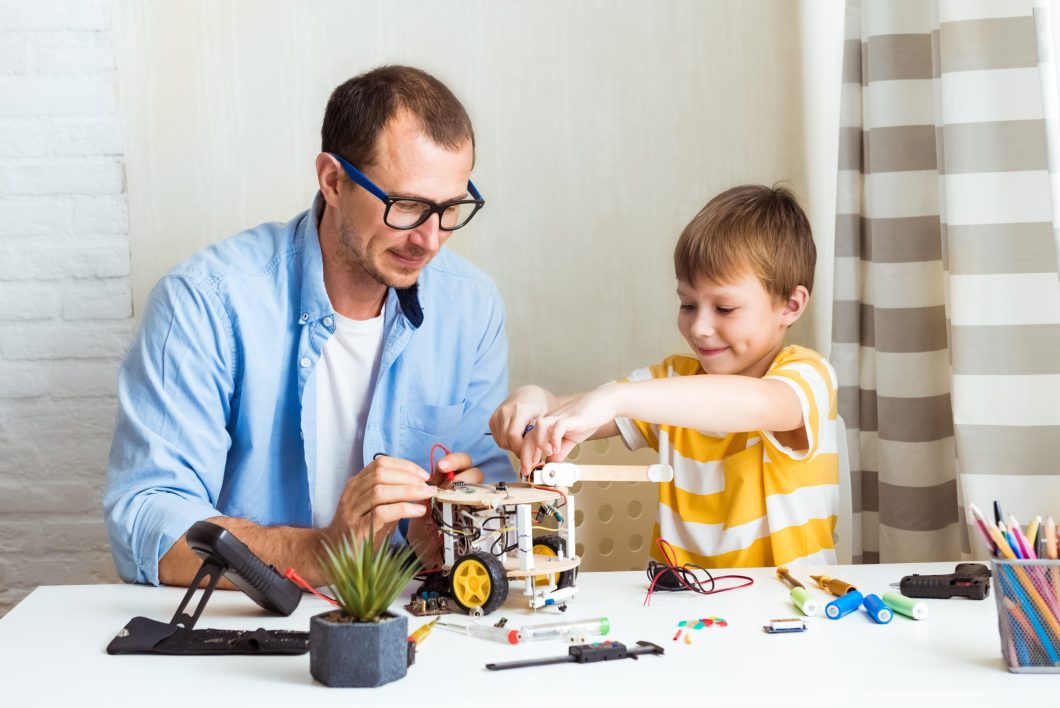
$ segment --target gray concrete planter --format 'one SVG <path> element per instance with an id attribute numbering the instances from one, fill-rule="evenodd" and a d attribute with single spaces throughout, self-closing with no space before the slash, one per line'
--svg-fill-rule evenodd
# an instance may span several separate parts
<path id="1" fill-rule="evenodd" d="M 408 659 L 408 625 L 406 616 L 383 615 L 379 622 L 371 623 L 343 621 L 339 611 L 335 610 L 313 616 L 310 625 L 310 667 L 313 678 L 331 687 L 376 687 L 404 677 L 407 671 Z"/>

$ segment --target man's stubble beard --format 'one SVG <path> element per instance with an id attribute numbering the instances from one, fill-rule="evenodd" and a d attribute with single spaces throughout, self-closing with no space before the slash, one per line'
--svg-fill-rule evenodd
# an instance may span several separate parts
<path id="1" fill-rule="evenodd" d="M 356 240 L 353 235 L 353 229 L 347 222 L 343 221 L 340 226 L 340 236 L 338 240 L 338 254 L 347 269 L 355 273 L 364 275 L 389 288 L 402 289 L 410 287 L 416 283 L 422 268 L 414 272 L 403 273 L 408 279 L 397 280 L 400 276 L 389 275 L 378 268 L 372 261 L 368 254 L 361 255 L 355 247 Z M 410 245 L 410 251 L 402 254 L 414 258 L 422 257 L 426 252 L 422 249 Z"/>

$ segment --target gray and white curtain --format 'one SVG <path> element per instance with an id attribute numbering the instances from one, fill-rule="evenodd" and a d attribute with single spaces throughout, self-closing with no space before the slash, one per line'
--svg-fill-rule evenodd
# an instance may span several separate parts
<path id="1" fill-rule="evenodd" d="M 1047 8 L 1031 1 L 915 0 L 849 0 L 847 7 L 837 205 L 833 343 L 830 356 L 840 379 L 840 411 L 848 430 L 854 515 L 853 551 L 855 563 L 952 559 L 969 550 L 961 502 L 1000 499 L 1028 514 L 1032 504 L 1060 517 L 1060 284 L 1054 223 L 1059 213 L 1049 156 L 1055 153 L 1055 70 L 1050 51 Z"/>

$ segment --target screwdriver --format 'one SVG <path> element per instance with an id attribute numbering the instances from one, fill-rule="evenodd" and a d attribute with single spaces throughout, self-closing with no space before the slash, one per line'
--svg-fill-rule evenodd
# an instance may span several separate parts
<path id="1" fill-rule="evenodd" d="M 855 586 L 838 579 L 823 575 L 819 576 L 811 575 L 810 577 L 817 583 L 820 588 L 827 591 L 837 597 L 841 597 L 846 594 L 858 590 Z"/>
<path id="2" fill-rule="evenodd" d="M 440 620 L 436 619 L 423 625 L 417 629 L 408 637 L 408 641 L 413 643 L 418 646 L 429 634 L 434 626 Z"/>

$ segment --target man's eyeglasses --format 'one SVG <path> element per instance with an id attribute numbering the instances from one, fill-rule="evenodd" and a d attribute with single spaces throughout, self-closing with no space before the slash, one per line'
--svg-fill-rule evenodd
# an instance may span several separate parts
<path id="1" fill-rule="evenodd" d="M 391 228 L 402 230 L 409 230 L 420 226 L 436 212 L 439 216 L 439 228 L 445 231 L 453 231 L 465 226 L 486 202 L 469 179 L 467 187 L 472 199 L 450 201 L 440 204 L 412 197 L 398 197 L 390 196 L 344 158 L 334 153 L 328 153 L 340 163 L 349 178 L 375 196 L 385 204 L 384 221 Z"/>

